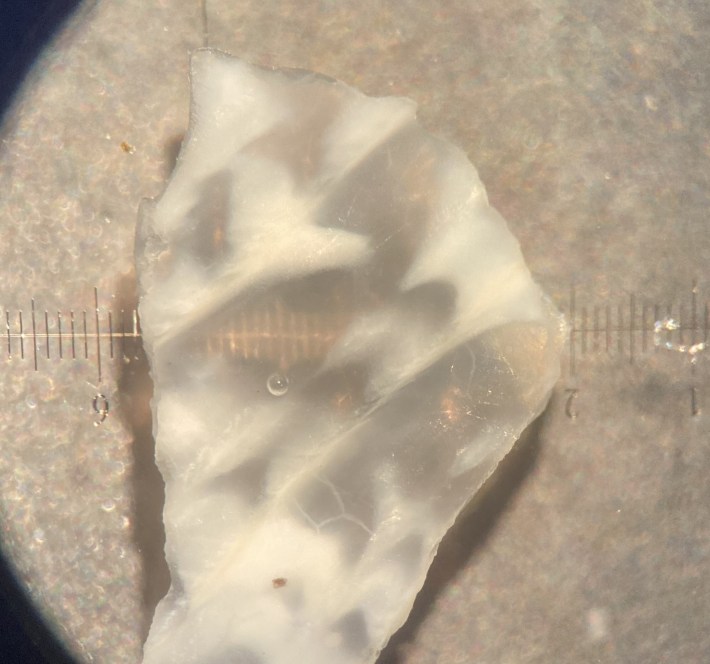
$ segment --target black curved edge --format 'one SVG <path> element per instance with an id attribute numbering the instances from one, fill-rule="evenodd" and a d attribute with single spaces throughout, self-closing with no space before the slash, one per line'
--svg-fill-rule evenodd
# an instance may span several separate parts
<path id="1" fill-rule="evenodd" d="M 16 93 L 38 55 L 66 20 L 80 4 L 79 0 L 1 0 L 0 5 L 0 123 L 2 123 Z M 18 581 L 15 569 L 3 551 L 4 544 L 0 538 L 0 663 L 5 664 L 76 664 L 33 605 L 22 583 Z"/>
<path id="2" fill-rule="evenodd" d="M 4 664 L 76 664 L 41 617 L 31 602 L 25 590 L 16 578 L 14 569 L 4 556 L 0 556 L 0 661 Z"/>
<path id="3" fill-rule="evenodd" d="M 1 0 L 0 5 L 0 124 L 14 96 L 36 58 L 44 47 L 66 20 L 80 4 L 80 0 Z"/>

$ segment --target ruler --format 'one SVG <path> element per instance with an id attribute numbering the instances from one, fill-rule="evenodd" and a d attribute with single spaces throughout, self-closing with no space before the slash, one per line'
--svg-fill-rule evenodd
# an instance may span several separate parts
<path id="1" fill-rule="evenodd" d="M 566 298 L 556 298 L 556 303 L 568 319 L 569 333 L 563 364 L 564 411 L 569 420 L 577 420 L 585 373 L 592 363 L 607 362 L 612 367 L 622 365 L 641 367 L 659 353 L 670 353 L 678 356 L 676 370 L 687 372 L 688 415 L 695 417 L 701 414 L 701 377 L 698 366 L 708 348 L 710 324 L 710 303 L 701 297 L 694 282 L 686 297 L 679 297 L 668 303 L 647 302 L 633 293 L 615 300 L 586 296 L 577 285 L 570 286 Z M 25 310 L 5 310 L 4 351 L 6 365 L 17 365 L 33 371 L 49 371 L 54 363 L 67 361 L 83 363 L 93 372 L 100 386 L 105 377 L 105 365 L 110 362 L 129 363 L 142 355 L 140 319 L 136 307 L 114 309 L 102 305 L 98 288 L 93 287 L 93 301 L 74 308 L 49 310 L 32 298 Z M 102 392 L 91 395 L 92 409 L 102 423 L 111 411 L 109 401 Z"/>
<path id="2" fill-rule="evenodd" d="M 50 310 L 42 307 L 32 298 L 26 310 L 4 310 L 5 327 L 3 343 L 6 365 L 20 365 L 38 372 L 50 370 L 55 361 L 69 361 L 83 363 L 94 370 L 98 386 L 104 381 L 105 363 L 112 361 L 130 362 L 139 358 L 141 333 L 139 316 L 136 307 L 113 309 L 100 306 L 99 291 L 95 286 L 93 290 L 94 298 L 89 305 L 75 308 Z M 91 396 L 92 410 L 98 417 L 96 424 L 103 423 L 110 412 L 110 401 L 101 391 Z"/>
<path id="3" fill-rule="evenodd" d="M 659 354 L 670 354 L 676 361 L 671 370 L 677 379 L 684 371 L 687 394 L 687 414 L 695 418 L 701 414 L 701 388 L 706 379 L 700 364 L 708 350 L 710 323 L 710 303 L 700 295 L 697 283 L 693 282 L 687 294 L 664 303 L 646 301 L 632 293 L 613 301 L 581 295 L 576 285 L 570 286 L 566 302 L 557 303 L 565 313 L 569 324 L 569 336 L 563 368 L 563 381 L 565 385 L 565 412 L 568 418 L 576 419 L 579 414 L 577 401 L 580 395 L 580 386 L 591 366 L 604 362 L 611 368 L 633 367 L 638 370 L 657 366 Z"/>

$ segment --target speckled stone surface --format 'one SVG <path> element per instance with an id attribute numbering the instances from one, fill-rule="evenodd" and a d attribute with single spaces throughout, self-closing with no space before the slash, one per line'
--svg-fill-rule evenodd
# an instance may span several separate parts
<path id="1" fill-rule="evenodd" d="M 424 126 L 464 148 L 478 168 L 493 203 L 507 219 L 537 280 L 568 310 L 570 283 L 577 283 L 576 324 L 599 318 L 599 332 L 577 333 L 571 360 L 551 405 L 446 539 L 409 621 L 381 657 L 381 664 L 704 662 L 710 649 L 706 615 L 710 614 L 709 358 L 701 353 L 694 367 L 679 353 L 654 351 L 651 337 L 639 331 L 673 303 L 673 314 L 692 328 L 690 284 L 697 283 L 697 334 L 702 338 L 710 259 L 710 68 L 710 10 L 702 2 L 657 0 L 621 2 L 526 1 L 376 2 L 372 0 L 329 2 L 130 0 L 88 3 L 35 67 L 3 129 L 0 151 L 0 278 L 3 308 L 28 312 L 33 295 L 39 311 L 92 308 L 93 286 L 100 288 L 102 313 L 131 306 L 134 228 L 139 200 L 160 193 L 188 120 L 188 52 L 204 43 L 261 64 L 313 68 L 373 94 L 400 94 L 416 100 Z M 151 460 L 147 384 L 142 360 L 105 363 L 101 384 L 90 361 L 48 361 L 35 373 L 30 363 L 4 357 L 0 383 L 0 508 L 3 546 L 33 598 L 81 662 L 137 663 L 152 608 L 166 585 L 160 554 L 160 482 Z M 102 426 L 94 426 L 91 399 L 99 390 L 109 398 L 113 409 Z M 629 324 L 631 294 L 635 296 L 635 332 L 617 334 Z M 688 389 L 694 386 L 701 412 L 692 417 Z"/>

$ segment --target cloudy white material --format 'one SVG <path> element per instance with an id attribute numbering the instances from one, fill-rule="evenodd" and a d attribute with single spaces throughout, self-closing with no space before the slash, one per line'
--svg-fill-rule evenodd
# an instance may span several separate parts
<path id="1" fill-rule="evenodd" d="M 373 662 L 393 631 L 404 622 L 442 537 L 462 507 L 494 469 L 524 427 L 542 410 L 557 377 L 562 321 L 530 277 L 517 244 L 500 215 L 490 207 L 478 175 L 462 151 L 426 133 L 416 122 L 414 102 L 396 98 L 372 99 L 343 84 L 308 72 L 260 69 L 220 53 L 202 49 L 192 59 L 193 108 L 189 134 L 164 195 L 142 209 L 137 248 L 143 332 L 155 385 L 153 407 L 158 463 L 166 482 L 165 522 L 172 589 L 158 607 L 145 648 L 144 664 L 367 664 Z"/>

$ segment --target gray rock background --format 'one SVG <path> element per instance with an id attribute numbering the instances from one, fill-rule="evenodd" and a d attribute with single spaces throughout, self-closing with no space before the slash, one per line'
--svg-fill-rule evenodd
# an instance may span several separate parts
<path id="1" fill-rule="evenodd" d="M 36 64 L 1 130 L 0 160 L 0 278 L 3 308 L 28 323 L 32 296 L 41 331 L 44 312 L 69 311 L 93 313 L 95 286 L 102 316 L 125 309 L 131 329 L 133 238 L 138 202 L 161 192 L 188 121 L 188 52 L 206 44 L 261 64 L 315 69 L 376 95 L 404 95 L 417 101 L 424 126 L 464 148 L 478 168 L 493 203 L 506 217 L 536 277 L 575 324 L 563 375 L 548 411 L 531 429 L 447 537 L 409 621 L 381 656 L 381 664 L 705 662 L 710 651 L 710 543 L 709 358 L 654 348 L 653 322 L 671 315 L 683 328 L 661 337 L 677 346 L 707 339 L 710 241 L 707 219 L 710 165 L 710 7 L 692 0 L 568 1 L 563 0 L 375 1 L 124 0 L 86 3 Z M 80 662 L 137 663 L 152 608 L 167 582 L 160 552 L 160 480 L 151 461 L 149 393 L 140 344 L 126 343 L 126 361 L 105 361 L 100 382 L 92 360 L 43 360 L 40 334 L 38 363 L 4 355 L 0 382 L 0 507 L 5 551 L 35 602 Z M 110 400 L 111 414 L 97 427 L 91 398 L 100 392 Z"/>

